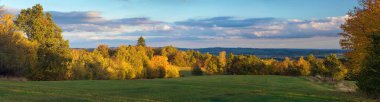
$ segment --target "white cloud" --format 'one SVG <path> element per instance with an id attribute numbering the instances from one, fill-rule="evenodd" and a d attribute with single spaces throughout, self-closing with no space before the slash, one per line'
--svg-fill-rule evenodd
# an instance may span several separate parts
<path id="1" fill-rule="evenodd" d="M 268 31 L 255 31 L 251 33 L 259 37 L 266 36 L 276 35 L 280 33 L 280 31 L 278 30 L 272 30 Z"/>
<path id="2" fill-rule="evenodd" d="M 15 15 L 19 13 L 21 10 L 14 8 L 6 6 L 0 6 L 0 10 L 2 14 L 11 14 Z"/>
<path id="3" fill-rule="evenodd" d="M 323 48 L 337 48 L 338 43 L 336 41 L 337 33 L 340 32 L 339 25 L 345 22 L 345 17 L 329 17 L 324 19 L 302 20 L 292 19 L 294 20 L 270 20 L 267 22 L 255 23 L 249 26 L 240 24 L 236 22 L 235 25 L 213 26 L 180 25 L 168 23 L 146 24 L 140 24 L 136 25 L 132 24 L 115 24 L 111 25 L 103 24 L 102 25 L 96 24 L 76 24 L 72 27 L 68 26 L 63 26 L 64 29 L 72 29 L 71 33 L 80 32 L 87 32 L 80 35 L 82 36 L 74 36 L 77 38 L 100 41 L 104 41 L 105 40 L 110 43 L 114 41 L 125 40 L 133 41 L 140 36 L 143 36 L 149 40 L 150 38 L 154 43 L 165 45 L 164 42 L 184 42 L 188 43 L 192 42 L 196 43 L 197 42 L 206 42 L 214 45 L 203 44 L 197 46 L 212 46 L 216 45 L 224 47 L 233 44 L 240 47 L 247 47 L 249 46 L 242 43 L 254 42 L 261 41 L 257 43 L 267 42 L 267 47 L 282 47 L 286 48 L 286 46 L 291 47 L 295 44 L 297 48 L 304 48 L 298 44 L 302 44 L 306 47 L 310 46 L 305 43 L 301 43 L 301 41 L 314 41 L 311 39 L 318 39 L 318 42 L 329 46 Z M 322 45 L 318 45 L 317 43 L 311 43 L 310 47 L 313 47 L 322 48 Z M 217 43 L 217 41 L 223 42 L 228 41 L 232 44 L 226 43 Z M 328 39 L 327 43 L 320 39 Z M 265 47 L 259 45 L 253 44 L 257 47 Z M 329 44 L 334 41 L 335 44 Z M 178 44 L 169 44 L 173 46 Z M 186 46 L 178 45 L 185 48 Z M 83 28 L 81 29 L 74 29 L 76 28 Z M 242 42 L 240 43 L 233 43 L 235 42 Z M 229 22 L 233 22 L 231 19 Z M 332 41 L 332 38 L 336 39 Z"/>
<path id="4" fill-rule="evenodd" d="M 314 20 L 313 19 L 310 23 L 306 23 L 300 24 L 297 26 L 302 29 L 314 29 L 318 30 L 327 31 L 332 30 L 339 29 L 339 26 L 345 22 L 345 19 L 349 16 L 344 16 L 340 17 L 329 17 L 324 20 L 326 21 Z"/>
<path id="5" fill-rule="evenodd" d="M 171 45 L 179 47 L 191 48 L 195 48 L 216 47 L 231 47 L 236 48 L 236 47 L 257 48 L 309 48 L 313 49 L 317 48 L 326 49 L 335 49 L 340 48 L 339 44 L 339 37 L 314 37 L 310 38 L 300 38 L 278 39 L 246 39 L 242 38 L 234 39 L 223 39 L 223 42 L 219 39 L 214 39 L 199 41 L 193 42 L 195 41 L 180 41 L 160 42 L 148 43 L 148 45 L 158 47 L 164 45 Z"/>
<path id="6" fill-rule="evenodd" d="M 72 44 L 79 44 L 75 47 L 89 47 L 87 46 L 95 47 L 91 44 L 84 45 L 80 43 L 85 41 L 94 42 L 103 41 L 106 43 L 124 43 L 130 41 L 134 41 L 140 36 L 144 36 L 149 41 L 154 42 L 154 45 L 159 45 L 163 46 L 170 42 L 170 45 L 177 45 L 181 47 L 191 46 L 210 47 L 282 47 L 286 48 L 289 47 L 302 48 L 306 47 L 323 48 L 338 48 L 337 33 L 341 32 L 339 26 L 345 22 L 345 20 L 349 16 L 335 17 L 329 17 L 321 19 L 302 20 L 296 19 L 257 18 L 237 19 L 233 17 L 217 17 L 205 19 L 181 21 L 171 23 L 151 20 L 148 18 L 134 18 L 112 19 L 111 20 L 101 17 L 101 12 L 94 11 L 84 12 L 52 12 L 54 20 L 63 30 L 63 34 L 66 39 L 69 39 Z M 6 7 L 0 9 L 16 14 L 19 10 Z M 177 43 L 179 44 L 173 44 L 173 42 Z"/>

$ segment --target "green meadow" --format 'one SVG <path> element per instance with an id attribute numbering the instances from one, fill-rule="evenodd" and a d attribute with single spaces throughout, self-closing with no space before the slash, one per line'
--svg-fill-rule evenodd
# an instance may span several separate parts
<path id="1" fill-rule="evenodd" d="M 140 101 L 148 102 L 165 101 L 174 101 L 178 102 L 189 101 L 240 101 L 244 102 L 251 101 L 274 101 L 281 102 L 288 101 L 295 102 L 300 101 L 309 102 L 314 101 L 318 102 L 325 101 L 371 101 L 361 97 L 352 92 L 351 93 L 342 91 L 333 85 L 320 83 L 310 80 L 306 77 L 273 76 L 269 75 L 217 75 L 215 76 L 192 76 L 179 78 L 165 79 L 150 79 L 128 80 L 97 80 L 51 81 L 0 81 L 0 97 L 1 101 L 68 101 Z M 350 84 L 355 84 L 351 82 Z"/>

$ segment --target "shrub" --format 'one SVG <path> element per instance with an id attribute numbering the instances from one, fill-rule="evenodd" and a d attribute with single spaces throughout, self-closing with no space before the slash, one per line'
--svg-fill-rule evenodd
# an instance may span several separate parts
<path id="1" fill-rule="evenodd" d="M 203 72 L 200 66 L 201 65 L 196 64 L 198 65 L 194 65 L 192 68 L 192 75 L 198 76 L 203 75 Z"/>
<path id="2" fill-rule="evenodd" d="M 346 75 L 348 71 L 347 70 L 340 61 L 335 54 L 330 54 L 332 55 L 327 56 L 325 61 L 324 63 L 326 67 L 329 71 L 327 75 L 328 77 L 332 77 L 335 80 L 343 80 Z"/>

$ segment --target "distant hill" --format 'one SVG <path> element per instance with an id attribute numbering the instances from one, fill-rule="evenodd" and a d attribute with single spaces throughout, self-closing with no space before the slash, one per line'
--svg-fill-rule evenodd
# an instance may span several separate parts
<path id="1" fill-rule="evenodd" d="M 307 56 L 311 54 L 312 54 L 319 58 L 324 57 L 330 54 L 336 54 L 341 57 L 342 57 L 343 53 L 347 52 L 347 50 L 335 49 L 298 49 L 278 48 L 223 48 L 218 47 L 214 48 L 197 48 L 193 49 L 189 48 L 178 48 L 181 50 L 197 50 L 203 53 L 207 53 L 208 52 L 211 54 L 218 55 L 218 53 L 222 51 L 226 51 L 228 53 L 232 52 L 233 53 L 237 55 L 255 55 L 261 58 L 276 58 L 281 59 L 285 57 L 297 58 L 301 56 Z"/>

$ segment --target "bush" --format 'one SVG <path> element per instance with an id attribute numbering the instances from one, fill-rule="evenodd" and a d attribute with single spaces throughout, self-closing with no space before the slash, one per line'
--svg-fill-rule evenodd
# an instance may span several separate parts
<path id="1" fill-rule="evenodd" d="M 347 70 L 340 61 L 335 54 L 330 54 L 332 55 L 327 56 L 325 61 L 324 63 L 329 72 L 328 72 L 327 76 L 330 77 L 331 77 L 335 80 L 343 80 L 346 75 L 348 71 Z"/>
<path id="2" fill-rule="evenodd" d="M 200 66 L 196 65 L 194 67 L 193 65 L 192 71 L 192 75 L 199 76 L 203 75 L 203 72 Z"/>
<path id="3" fill-rule="evenodd" d="M 175 78 L 180 77 L 179 70 L 178 71 L 179 68 L 175 66 L 171 65 L 170 65 L 166 68 L 165 69 L 165 77 L 163 78 Z"/>

